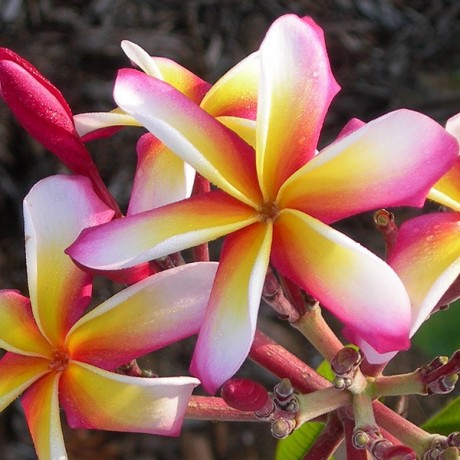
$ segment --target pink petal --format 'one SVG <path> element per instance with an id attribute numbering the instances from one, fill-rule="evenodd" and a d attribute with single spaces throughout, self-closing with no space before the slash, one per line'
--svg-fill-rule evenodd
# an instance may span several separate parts
<path id="1" fill-rule="evenodd" d="M 446 126 L 446 130 L 451 134 L 460 142 L 460 113 L 458 113 L 447 120 Z"/>
<path id="2" fill-rule="evenodd" d="M 137 145 L 138 162 L 129 204 L 127 215 L 134 214 L 159 207 L 170 203 L 182 200 L 190 196 L 193 186 L 195 171 L 151 134 L 147 133 L 140 138 Z"/>
<path id="3" fill-rule="evenodd" d="M 0 348 L 29 356 L 37 356 L 46 357 L 50 356 L 50 346 L 39 330 L 33 316 L 29 299 L 20 295 L 17 291 L 11 290 L 0 290 Z"/>
<path id="4" fill-rule="evenodd" d="M 272 261 L 278 270 L 317 299 L 346 325 L 348 333 L 347 337 L 357 343 L 363 339 L 380 352 L 395 351 L 409 347 L 410 309 L 409 299 L 403 285 L 392 269 L 380 259 L 363 247 L 346 236 L 310 216 L 295 210 L 283 210 L 275 222 Z"/>
<path id="5" fill-rule="evenodd" d="M 111 270 L 128 267 L 210 241 L 237 230 L 259 220 L 257 213 L 253 208 L 249 207 L 220 191 L 212 191 L 155 209 L 123 218 L 95 228 L 85 230 L 66 252 L 80 264 L 93 269 Z"/>
<path id="6" fill-rule="evenodd" d="M 272 224 L 257 223 L 227 237 L 223 247 L 219 266 L 205 319 L 200 331 L 191 365 L 191 372 L 201 380 L 205 390 L 212 394 L 227 380 L 232 377 L 246 359 L 253 340 L 262 290 L 268 265 L 272 236 Z"/>
<path id="7" fill-rule="evenodd" d="M 286 179 L 314 155 L 325 115 L 331 101 L 339 88 L 331 72 L 322 30 L 309 18 L 300 18 L 294 15 L 284 15 L 273 23 L 261 45 L 260 52 L 261 69 L 259 98 L 257 116 L 257 168 L 260 183 L 266 200 L 275 200 L 278 189 Z"/>
<path id="8" fill-rule="evenodd" d="M 295 208 L 328 223 L 368 210 L 384 207 L 408 205 L 413 206 L 422 206 L 430 187 L 451 167 L 458 153 L 458 145 L 454 138 L 435 122 L 422 114 L 403 109 L 390 113 L 371 122 L 323 150 L 285 183 L 279 194 L 279 204 L 281 208 Z"/>
<path id="9" fill-rule="evenodd" d="M 192 391 L 200 383 L 197 379 L 189 377 L 155 378 L 145 378 L 125 376 L 105 371 L 83 363 L 72 362 L 62 376 L 60 384 L 60 400 L 66 414 L 69 425 L 73 428 L 90 428 L 113 431 L 138 432 L 171 436 L 178 436 Z"/>
<path id="10" fill-rule="evenodd" d="M 49 373 L 49 360 L 38 357 L 26 356 L 8 352 L 0 360 L 0 391 L 0 413 L 24 391 L 31 385 L 45 374 Z"/>
<path id="11" fill-rule="evenodd" d="M 99 200 L 94 192 L 88 179 L 80 176 L 67 176 L 62 175 L 50 177 L 39 182 L 31 190 L 24 201 L 24 210 L 27 266 L 29 289 L 34 317 L 43 335 L 55 346 L 62 345 L 65 335 L 74 322 L 79 318 L 88 305 L 91 294 L 91 279 L 89 275 L 76 267 L 70 258 L 64 253 L 64 249 L 75 239 L 84 228 L 106 222 L 112 218 L 114 212 Z"/>
<path id="12" fill-rule="evenodd" d="M 255 168 L 253 150 L 236 135 L 218 122 L 198 106 L 168 84 L 134 70 L 124 69 L 119 72 L 115 86 L 114 97 L 120 107 L 139 121 L 175 153 L 210 181 L 231 195 L 245 203 L 255 206 L 260 200 L 260 191 L 258 187 Z"/>
<path id="13" fill-rule="evenodd" d="M 142 126 L 133 117 L 124 113 L 118 109 L 115 109 L 109 112 L 98 112 L 77 114 L 73 117 L 76 129 L 78 133 L 83 139 L 86 142 L 97 139 L 109 137 L 116 133 L 124 126 Z"/>
<path id="14" fill-rule="evenodd" d="M 58 389 L 59 379 L 60 375 L 53 372 L 43 377 L 32 385 L 22 397 L 22 402 L 30 431 L 34 444 L 37 455 L 39 459 L 67 459 L 67 456 L 61 427 L 59 410 Z"/>
<path id="15" fill-rule="evenodd" d="M 74 325 L 67 338 L 66 345 L 73 359 L 95 365 L 108 370 L 113 370 L 117 367 L 143 355 L 189 336 L 197 333 L 203 320 L 217 266 L 215 262 L 206 262 L 188 264 L 158 273 L 123 290 L 94 309 Z"/>
<path id="16" fill-rule="evenodd" d="M 114 209 L 119 209 L 105 186 L 89 153 L 77 133 L 75 129 L 71 112 L 61 93 L 30 64 L 8 49 L 0 48 L 0 94 L 18 121 L 28 133 L 59 158 L 70 169 L 74 172 L 91 178 L 96 191 L 103 200 Z"/>
<path id="17" fill-rule="evenodd" d="M 409 220 L 400 227 L 397 242 L 388 257 L 388 261 L 402 280 L 409 294 L 412 306 L 412 315 L 411 336 L 415 333 L 420 326 L 424 322 L 443 295 L 460 274 L 460 217 L 458 213 L 435 213 L 422 216 Z"/>

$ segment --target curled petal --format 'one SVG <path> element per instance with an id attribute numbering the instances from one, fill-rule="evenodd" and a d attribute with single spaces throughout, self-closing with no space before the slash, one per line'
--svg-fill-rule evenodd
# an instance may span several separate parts
<path id="1" fill-rule="evenodd" d="M 89 363 L 108 370 L 113 370 L 135 358 L 197 333 L 203 320 L 218 263 L 203 263 L 188 264 L 158 273 L 123 290 L 94 309 L 77 322 L 69 333 L 66 345 L 73 359 Z"/>
<path id="2" fill-rule="evenodd" d="M 246 143 L 185 96 L 170 85 L 135 70 L 123 69 L 119 72 L 115 85 L 114 96 L 119 106 L 126 112 L 132 115 L 176 154 L 196 169 L 200 174 L 231 195 L 247 204 L 256 205 L 260 199 L 260 193 L 257 182 L 253 151 Z"/>
<path id="3" fill-rule="evenodd" d="M 123 126 L 141 126 L 139 122 L 130 115 L 124 113 L 119 109 L 115 109 L 109 112 L 99 112 L 78 114 L 74 116 L 74 120 L 77 132 L 82 137 L 85 142 L 97 139 L 108 137 L 116 133 Z"/>
<path id="4" fill-rule="evenodd" d="M 257 168 L 259 180 L 265 199 L 274 199 L 279 188 L 285 180 L 314 155 L 323 121 L 330 102 L 339 89 L 331 71 L 327 54 L 322 30 L 309 18 L 300 18 L 294 15 L 284 15 L 273 23 L 261 45 L 260 52 L 261 69 L 259 98 L 257 113 Z"/>
<path id="5" fill-rule="evenodd" d="M 272 260 L 277 269 L 317 299 L 347 326 L 348 337 L 355 341 L 365 340 L 381 353 L 405 349 L 409 346 L 410 313 L 410 303 L 404 286 L 392 269 L 374 254 L 344 235 L 310 216 L 295 210 L 282 210 L 274 226 L 274 239 L 272 253 Z"/>
<path id="6" fill-rule="evenodd" d="M 0 413 L 26 389 L 41 377 L 49 372 L 49 360 L 37 357 L 25 356 L 13 353 L 6 353 L 0 360 L 0 391 Z"/>
<path id="7" fill-rule="evenodd" d="M 450 133 L 460 142 L 460 113 L 453 116 L 447 121 L 446 126 L 446 130 Z"/>
<path id="8" fill-rule="evenodd" d="M 220 191 L 213 191 L 159 208 L 112 221 L 108 224 L 85 230 L 66 252 L 80 264 L 95 269 L 113 270 L 128 267 L 210 241 L 244 227 L 258 220 L 257 212 L 253 208 L 249 207 Z"/>
<path id="9" fill-rule="evenodd" d="M 173 60 L 162 57 L 155 57 L 151 56 L 139 46 L 125 39 L 121 44 L 122 49 L 131 60 L 135 64 L 146 73 L 146 74 L 168 83 L 196 103 L 199 104 L 211 86 L 211 85 Z"/>
<path id="10" fill-rule="evenodd" d="M 60 375 L 53 372 L 43 377 L 32 385 L 22 397 L 22 403 L 37 455 L 39 459 L 56 459 L 63 460 L 67 458 L 60 420 L 58 392 L 59 380 Z"/>
<path id="11" fill-rule="evenodd" d="M 27 270 L 30 295 L 34 317 L 43 335 L 55 346 L 61 345 L 67 332 L 88 305 L 91 294 L 91 277 L 76 266 L 70 258 L 64 253 L 64 249 L 75 240 L 83 228 L 109 221 L 113 215 L 113 211 L 100 201 L 94 192 L 88 179 L 80 176 L 61 176 L 48 177 L 34 186 L 24 200 L 24 209 Z"/>
<path id="12" fill-rule="evenodd" d="M 151 134 L 147 133 L 139 139 L 137 146 L 138 162 L 133 187 L 131 194 L 127 215 L 135 214 L 181 200 L 190 196 L 193 186 L 195 171 Z"/>
<path id="13" fill-rule="evenodd" d="M 250 55 L 241 61 L 217 81 L 208 92 L 201 103 L 202 108 L 215 117 L 235 117 L 244 119 L 255 120 L 256 116 L 259 81 L 260 69 L 260 60 L 257 52 Z"/>
<path id="14" fill-rule="evenodd" d="M 175 436 L 179 434 L 187 404 L 193 390 L 199 383 L 197 379 L 189 377 L 157 378 L 145 378 L 125 376 L 105 371 L 84 363 L 72 362 L 62 376 L 60 388 L 60 400 L 65 411 L 69 425 L 73 428 L 90 428 L 113 431 L 138 432 L 171 436 Z"/>
<path id="15" fill-rule="evenodd" d="M 0 348 L 29 356 L 37 356 L 46 357 L 50 355 L 50 346 L 39 330 L 33 316 L 29 299 L 12 290 L 0 290 Z"/>
<path id="16" fill-rule="evenodd" d="M 453 165 L 458 153 L 458 145 L 455 139 L 433 120 L 421 114 L 404 109 L 390 113 L 367 124 L 323 150 L 312 160 L 286 181 L 279 193 L 280 206 L 298 209 L 323 221 L 329 223 L 367 210 L 392 206 L 422 206 L 430 187 Z"/>
<path id="17" fill-rule="evenodd" d="M 204 388 L 212 395 L 227 380 L 232 377 L 246 359 L 253 340 L 262 290 L 268 265 L 272 238 L 272 224 L 256 223 L 227 237 L 224 243 L 219 266 L 205 319 L 200 331 L 191 365 L 191 372 L 201 380 Z"/>
<path id="18" fill-rule="evenodd" d="M 449 171 L 433 186 L 429 193 L 428 198 L 452 209 L 460 213 L 460 158 L 457 157 L 456 161 Z"/>
<path id="19" fill-rule="evenodd" d="M 411 335 L 415 333 L 420 326 L 427 318 L 442 296 L 460 274 L 460 216 L 456 213 L 435 213 L 422 216 L 409 220 L 400 227 L 396 244 L 388 256 L 388 262 L 393 268 L 402 280 L 409 294 L 412 305 L 412 316 Z"/>

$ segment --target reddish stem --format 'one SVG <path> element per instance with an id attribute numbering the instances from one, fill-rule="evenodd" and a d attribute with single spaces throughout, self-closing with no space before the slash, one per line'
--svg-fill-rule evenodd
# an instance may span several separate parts
<path id="1" fill-rule="evenodd" d="M 308 460 L 327 459 L 334 453 L 342 441 L 343 439 L 344 431 L 342 423 L 334 413 L 331 413 L 328 418 L 324 428 L 308 452 L 303 458 L 303 460 Z"/>
<path id="2" fill-rule="evenodd" d="M 259 422 L 264 421 L 257 417 L 253 412 L 242 412 L 227 405 L 222 398 L 217 397 L 197 396 L 192 395 L 190 400 L 185 415 L 186 418 L 197 420 L 222 421 L 242 421 Z"/>
<path id="3" fill-rule="evenodd" d="M 274 374 L 282 378 L 288 378 L 294 387 L 302 393 L 308 393 L 329 387 L 331 386 L 331 382 L 321 376 L 315 371 L 294 355 L 260 331 L 256 330 L 255 337 L 249 355 L 251 359 Z"/>
<path id="4" fill-rule="evenodd" d="M 345 440 L 347 459 L 360 460 L 368 460 L 369 458 L 368 454 L 366 449 L 356 449 L 352 442 L 353 438 L 353 434 L 355 427 L 354 420 L 344 417 L 342 421 L 343 423 L 345 434 Z"/>

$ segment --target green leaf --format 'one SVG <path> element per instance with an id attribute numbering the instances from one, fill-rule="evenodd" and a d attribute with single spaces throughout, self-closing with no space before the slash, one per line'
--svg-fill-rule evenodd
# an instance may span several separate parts
<path id="1" fill-rule="evenodd" d="M 458 326 L 460 322 L 460 301 L 456 301 L 446 310 L 435 313 L 426 321 L 422 325 L 412 339 L 414 345 L 429 356 L 434 358 L 435 356 L 442 355 L 450 356 L 455 351 L 460 348 L 460 334 L 458 334 Z"/>
<path id="2" fill-rule="evenodd" d="M 317 422 L 306 422 L 292 434 L 286 438 L 279 441 L 276 449 L 275 460 L 302 460 L 324 428 L 324 424 Z"/>
<path id="3" fill-rule="evenodd" d="M 334 380 L 335 376 L 334 372 L 332 370 L 329 362 L 325 360 L 323 360 L 316 370 L 318 374 L 330 381 Z"/>
<path id="4" fill-rule="evenodd" d="M 447 435 L 455 431 L 459 431 L 460 427 L 460 397 L 457 397 L 421 426 L 422 428 L 431 433 L 435 433 Z"/>

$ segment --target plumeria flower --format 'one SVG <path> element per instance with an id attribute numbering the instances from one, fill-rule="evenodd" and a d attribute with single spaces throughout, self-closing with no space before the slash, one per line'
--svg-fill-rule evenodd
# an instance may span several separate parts
<path id="1" fill-rule="evenodd" d="M 203 318 L 216 268 L 216 263 L 196 263 L 183 266 L 154 275 L 118 293 L 83 316 L 91 298 L 91 277 L 76 266 L 63 251 L 82 229 L 111 219 L 113 212 L 95 194 L 88 179 L 81 176 L 54 176 L 39 182 L 30 192 L 24 202 L 27 268 L 30 300 L 14 290 L 0 290 L 0 347 L 8 351 L 0 361 L 0 412 L 23 392 L 22 403 L 39 459 L 67 459 L 59 417 L 59 406 L 63 407 L 70 427 L 150 433 L 173 436 L 178 435 L 191 392 L 200 382 L 194 377 L 144 378 L 122 375 L 112 372 L 118 367 L 140 356 L 197 332 Z"/>
<path id="2" fill-rule="evenodd" d="M 388 262 L 401 278 L 410 296 L 412 309 L 410 336 L 414 334 L 440 303 L 448 303 L 456 299 L 459 295 L 458 278 L 460 274 L 460 158 L 457 157 L 455 164 L 433 187 L 427 197 L 447 207 L 451 211 L 426 214 L 409 220 L 400 227 L 396 244 L 388 254 Z M 460 114 L 448 120 L 446 130 L 451 133 L 460 141 Z M 376 354 L 374 359 L 384 362 L 392 358 L 394 354 Z"/>
<path id="3" fill-rule="evenodd" d="M 146 74 L 168 83 L 229 127 L 237 129 L 246 140 L 254 138 L 254 121 L 256 113 L 258 77 L 257 53 L 253 53 L 229 71 L 214 85 L 209 84 L 182 66 L 167 58 L 150 56 L 145 50 L 130 41 L 124 40 L 121 46 L 128 58 Z M 137 147 L 138 161 L 127 215 L 138 213 L 180 200 L 190 196 L 196 171 L 177 156 L 156 137 L 149 133 L 140 138 Z M 74 118 L 77 131 L 85 141 L 108 136 L 116 132 L 123 126 L 143 126 L 137 119 L 118 107 L 110 112 L 101 112 L 77 114 Z"/>
<path id="4" fill-rule="evenodd" d="M 76 131 L 71 111 L 61 92 L 44 77 L 35 67 L 12 51 L 6 48 L 0 48 L 0 94 L 18 121 L 30 135 L 58 157 L 72 172 L 86 176 L 90 179 L 97 194 L 104 202 L 119 214 L 118 206 L 104 184 L 96 166 L 80 137 Z"/>
<path id="5" fill-rule="evenodd" d="M 338 220 L 377 207 L 405 205 L 421 206 L 430 188 L 452 164 L 458 150 L 457 142 L 431 119 L 409 110 L 399 110 L 369 123 L 315 154 L 319 134 L 327 108 L 338 87 L 331 73 L 322 31 L 311 19 L 288 15 L 274 21 L 259 50 L 259 89 L 255 135 L 255 150 L 205 111 L 169 85 L 135 70 L 119 71 L 114 93 L 117 104 L 146 127 L 166 145 L 220 189 L 84 231 L 67 252 L 82 265 L 106 270 L 126 267 L 227 235 L 223 248 L 205 319 L 200 331 L 191 366 L 192 373 L 199 377 L 207 391 L 212 393 L 240 367 L 247 355 L 253 339 L 262 289 L 270 257 L 276 269 L 315 297 L 343 321 L 349 338 L 359 344 L 363 339 L 381 353 L 407 348 L 410 323 L 410 303 L 404 286 L 391 268 L 375 255 L 329 225 Z"/>

